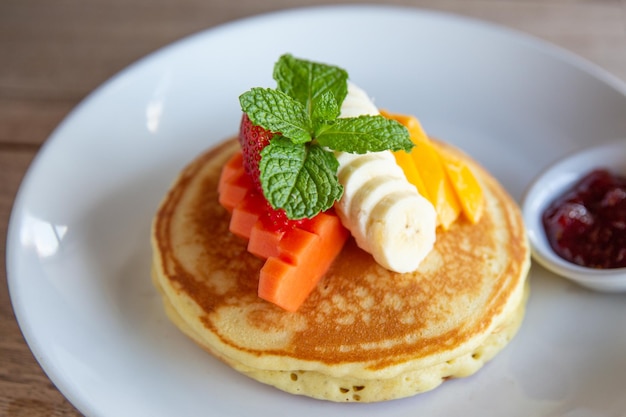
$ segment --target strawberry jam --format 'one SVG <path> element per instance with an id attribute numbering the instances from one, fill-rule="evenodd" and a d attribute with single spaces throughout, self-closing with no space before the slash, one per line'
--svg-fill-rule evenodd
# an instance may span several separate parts
<path id="1" fill-rule="evenodd" d="M 596 169 L 586 175 L 570 189 L 554 201 L 543 214 L 543 224 L 550 244 L 557 254 L 563 258 L 578 265 L 594 268 L 615 268 L 626 267 L 626 177 L 615 175 L 604 169 Z"/>

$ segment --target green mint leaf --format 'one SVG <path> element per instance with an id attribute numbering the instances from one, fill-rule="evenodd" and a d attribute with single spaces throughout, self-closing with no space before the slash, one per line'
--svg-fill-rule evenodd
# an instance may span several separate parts
<path id="1" fill-rule="evenodd" d="M 292 97 L 299 102 L 304 105 L 310 115 L 316 113 L 315 106 L 321 96 L 327 92 L 331 92 L 340 107 L 347 93 L 347 83 L 348 75 L 346 71 L 336 66 L 313 62 L 296 58 L 289 54 L 284 54 L 275 65 L 273 75 L 277 83 L 277 89 Z"/>
<path id="2" fill-rule="evenodd" d="M 339 184 L 336 174 L 338 167 L 338 162 L 332 153 L 315 144 L 296 144 L 284 137 L 276 137 L 261 152 L 260 170 L 261 174 L 260 180 L 266 198 L 274 208 L 283 208 L 290 219 L 310 218 L 332 207 L 335 201 L 339 199 L 343 192 L 343 187 Z"/>
<path id="3" fill-rule="evenodd" d="M 314 105 L 314 112 L 312 115 L 312 120 L 314 124 L 314 130 L 318 132 L 318 126 L 325 126 L 336 119 L 340 114 L 340 108 L 333 94 L 329 92 L 327 92 L 319 96 Z"/>
<path id="4" fill-rule="evenodd" d="M 281 133 L 284 136 L 289 138 L 295 143 L 305 143 L 311 140 L 311 124 L 310 119 L 303 105 L 287 95 L 279 91 L 273 89 L 257 88 L 253 88 L 239 97 L 241 108 L 248 116 L 253 123 L 273 132 Z"/>
<path id="5" fill-rule="evenodd" d="M 387 150 L 395 151 L 400 150 L 410 151 L 414 145 L 410 139 L 408 130 L 397 121 L 384 118 L 383 116 L 361 116 L 353 118 L 337 118 L 332 125 L 320 132 L 316 139 L 319 144 L 334 150 L 359 154 Z"/>

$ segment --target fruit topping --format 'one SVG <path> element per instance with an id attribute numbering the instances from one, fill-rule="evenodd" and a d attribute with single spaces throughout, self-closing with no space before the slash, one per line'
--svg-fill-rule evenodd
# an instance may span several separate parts
<path id="1" fill-rule="evenodd" d="M 410 150 L 413 146 L 405 128 L 397 122 L 378 115 L 367 115 L 339 119 L 340 109 L 347 93 L 347 73 L 342 68 L 299 59 L 287 54 L 280 57 L 274 68 L 274 77 L 277 83 L 277 89 L 256 87 L 242 94 L 239 98 L 242 110 L 253 124 L 272 132 L 278 132 L 262 150 L 259 165 L 259 176 L 263 194 L 273 208 L 284 210 L 290 219 L 310 218 L 332 207 L 335 202 L 341 198 L 343 189 L 337 178 L 338 163 L 333 151 L 356 153 L 360 154 L 385 150 Z"/>
<path id="2" fill-rule="evenodd" d="M 389 113 L 382 111 L 383 115 L 398 121 L 408 128 L 411 139 L 416 146 L 413 152 L 398 151 L 394 153 L 396 160 L 403 170 L 409 181 L 434 205 L 437 212 L 438 222 L 444 230 L 448 230 L 462 212 L 470 222 L 475 223 L 479 221 L 483 210 L 483 196 L 482 189 L 476 177 L 464 161 L 429 139 L 418 120 L 413 116 Z"/>
<path id="3" fill-rule="evenodd" d="M 472 171 L 463 160 L 454 155 L 444 148 L 439 147 L 439 153 L 448 176 L 458 200 L 460 202 L 463 214 L 472 223 L 477 223 L 482 216 L 484 204 L 484 197 L 482 188 L 476 177 Z"/>
<path id="4" fill-rule="evenodd" d="M 241 148 L 243 156 L 243 164 L 246 172 L 252 181 L 255 189 L 262 195 L 259 165 L 261 158 L 261 152 L 270 142 L 270 140 L 275 134 L 259 126 L 253 124 L 245 112 L 242 116 L 238 138 Z"/>
<path id="5" fill-rule="evenodd" d="M 220 203 L 231 212 L 229 228 L 232 233 L 248 240 L 247 250 L 254 255 L 267 260 L 259 272 L 258 296 L 289 311 L 296 311 L 326 272 L 342 248 L 349 234 L 333 212 L 321 213 L 313 218 L 296 221 L 290 220 L 277 213 L 254 188 L 243 165 L 244 158 L 241 153 L 237 153 L 225 164 L 220 178 L 218 190 Z M 284 221 L 288 222 L 289 227 L 284 226 Z"/>
<path id="6" fill-rule="evenodd" d="M 438 222 L 447 230 L 462 211 L 472 221 L 478 221 L 483 196 L 472 173 L 461 161 L 439 149 L 428 139 L 415 117 L 381 114 L 364 91 L 349 82 L 347 73 L 339 67 L 298 59 L 288 54 L 280 57 L 274 68 L 275 89 L 256 87 L 242 94 L 239 99 L 243 113 L 239 135 L 242 153 L 234 156 L 224 167 L 219 185 L 220 203 L 232 213 L 230 227 L 231 232 L 248 240 L 248 252 L 267 260 L 259 275 L 259 296 L 291 311 L 296 310 L 327 270 L 347 239 L 349 229 L 359 246 L 370 253 L 381 266 L 396 272 L 413 272 L 433 248 Z"/>
<path id="7" fill-rule="evenodd" d="M 220 204 L 232 212 L 238 207 L 237 211 L 232 214 L 236 217 L 246 217 L 249 212 L 259 213 L 259 215 L 247 220 L 237 219 L 235 223 L 250 224 L 260 220 L 268 230 L 282 232 L 305 223 L 309 219 L 292 220 L 288 218 L 284 210 L 273 208 L 258 190 L 252 178 L 248 173 L 243 152 L 238 152 L 223 167 L 218 187 Z M 244 227 L 243 229 L 235 228 L 232 232 L 244 238 L 250 238 L 247 234 L 249 227 Z M 252 206 L 255 210 L 241 210 L 240 204 Z"/>
<path id="8" fill-rule="evenodd" d="M 402 273 L 415 271 L 426 256 L 432 249 L 436 238 L 436 213 L 432 204 L 422 196 L 409 181 L 389 150 L 362 154 L 336 152 L 339 163 L 338 178 L 344 189 L 344 195 L 335 205 L 337 212 L 343 223 L 351 232 L 358 246 L 370 253 L 379 264 L 389 270 Z M 378 110 L 373 104 L 365 92 L 353 84 L 349 84 L 347 97 L 341 110 L 341 116 L 347 113 L 353 116 L 379 114 Z"/>

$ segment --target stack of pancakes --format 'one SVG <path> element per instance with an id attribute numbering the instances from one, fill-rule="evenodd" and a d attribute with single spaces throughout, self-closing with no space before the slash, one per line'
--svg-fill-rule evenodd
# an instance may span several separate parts
<path id="1" fill-rule="evenodd" d="M 257 297 L 258 273 L 264 261 L 246 252 L 246 242 L 228 232 L 230 215 L 218 202 L 217 185 L 222 166 L 238 147 L 236 140 L 229 140 L 198 157 L 180 175 L 161 204 L 153 224 L 153 281 L 162 294 L 167 313 L 176 325 L 205 349 L 235 369 L 257 380 L 291 393 L 335 401 L 381 401 L 409 396 L 435 388 L 445 379 L 471 375 L 507 345 L 518 329 L 523 317 L 527 291 L 526 278 L 530 260 L 525 230 L 517 206 L 495 179 L 458 150 L 449 148 L 468 162 L 483 186 L 485 197 L 484 215 L 476 225 L 460 219 L 446 232 L 438 231 L 435 247 L 415 273 L 399 274 L 384 269 L 350 239 L 323 279 L 296 313 L 287 312 Z"/>

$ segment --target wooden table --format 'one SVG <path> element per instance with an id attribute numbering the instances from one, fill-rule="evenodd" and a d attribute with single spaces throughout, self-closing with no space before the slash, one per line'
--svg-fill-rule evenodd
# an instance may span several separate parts
<path id="1" fill-rule="evenodd" d="M 185 36 L 230 20 L 290 7 L 326 4 L 333 4 L 333 0 L 230 0 L 0 0 L 0 251 L 5 254 L 5 237 L 12 203 L 26 169 L 52 130 L 88 93 L 117 72 L 144 55 Z M 510 27 L 550 41 L 590 60 L 626 81 L 626 0 L 395 0 L 385 2 L 444 11 L 481 19 Z M 0 416 L 70 416 L 81 415 L 56 389 L 37 364 L 24 341 L 14 317 L 6 284 L 5 259 L 0 256 Z"/>

